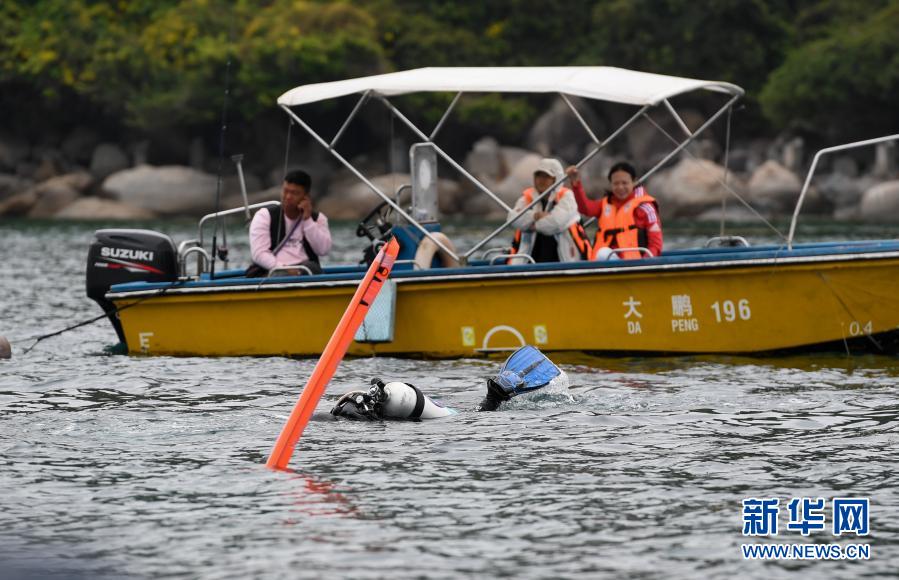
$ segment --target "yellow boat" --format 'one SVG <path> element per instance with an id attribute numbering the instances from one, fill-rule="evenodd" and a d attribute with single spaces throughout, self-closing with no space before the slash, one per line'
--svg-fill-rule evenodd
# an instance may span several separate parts
<path id="1" fill-rule="evenodd" d="M 743 94 L 735 85 L 596 67 L 563 67 L 536 69 L 428 69 L 298 87 L 278 99 L 286 112 L 384 200 L 378 209 L 394 211 L 397 224 L 386 224 L 387 216 L 375 210 L 360 226 L 374 247 L 393 234 L 401 241 L 399 261 L 348 353 L 362 356 L 376 354 L 433 357 L 473 356 L 535 344 L 545 351 L 584 351 L 634 353 L 752 353 L 825 347 L 895 352 L 899 333 L 899 240 L 793 244 L 795 224 L 818 159 L 825 153 L 897 139 L 899 135 L 822 150 L 817 156 L 799 198 L 789 235 L 783 244 L 752 248 L 740 237 L 711 240 L 721 246 L 672 251 L 642 260 L 509 265 L 501 250 L 485 249 L 499 234 L 506 236 L 514 217 L 462 254 L 438 231 L 435 179 L 438 156 L 454 164 L 433 140 L 463 91 L 554 92 L 639 106 L 637 113 L 603 142 L 597 139 L 572 105 L 572 111 L 597 144 L 578 164 L 582 165 L 652 107 L 660 107 L 681 121 L 669 98 L 702 89 L 725 95 L 726 102 L 697 132 L 683 128 L 688 136 L 640 181 L 678 154 Z M 364 266 L 329 266 L 319 275 L 246 279 L 241 270 L 212 272 L 202 240 L 204 223 L 254 206 L 209 215 L 200 223 L 200 238 L 176 246 L 166 235 L 140 230 L 98 230 L 88 258 L 88 293 L 102 305 L 130 354 L 216 356 L 249 355 L 315 356 L 321 352 L 364 272 Z M 412 149 L 412 207 L 409 213 L 343 158 L 334 148 L 347 125 L 369 99 L 381 100 L 422 138 Z M 457 97 L 429 137 L 416 128 L 386 98 L 415 91 L 456 91 Z M 359 102 L 331 142 L 327 142 L 300 119 L 293 107 L 350 94 L 361 94 Z M 186 276 L 187 260 L 194 255 L 204 256 L 198 276 Z M 508 211 L 509 207 L 482 185 L 475 183 Z M 433 253 L 420 257 L 422 246 L 429 243 Z"/>
<path id="2" fill-rule="evenodd" d="M 843 244 L 809 244 L 785 252 L 777 248 L 750 248 L 671 252 L 666 257 L 615 266 L 596 263 L 506 266 L 477 265 L 438 272 L 406 270 L 396 271 L 392 341 L 354 342 L 348 352 L 357 355 L 385 354 L 443 357 L 469 356 L 534 344 L 546 351 L 570 350 L 639 353 L 746 353 L 828 345 L 867 346 L 874 350 L 895 350 L 899 316 L 899 241 Z M 138 283 L 121 286 L 107 296 L 117 308 L 130 353 L 178 355 L 315 355 L 321 352 L 354 291 L 359 278 L 357 271 L 320 276 L 321 280 L 272 279 L 260 288 L 258 281 L 193 281 L 178 285 Z"/>

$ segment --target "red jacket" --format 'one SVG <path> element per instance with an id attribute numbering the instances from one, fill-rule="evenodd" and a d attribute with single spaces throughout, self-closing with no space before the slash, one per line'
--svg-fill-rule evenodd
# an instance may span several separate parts
<path id="1" fill-rule="evenodd" d="M 648 203 L 644 203 L 634 210 L 634 219 L 637 226 L 647 232 L 647 247 L 654 256 L 660 256 L 663 245 L 663 237 L 660 217 L 654 207 Z M 581 181 L 571 184 L 579 212 L 588 217 L 599 217 L 602 200 L 592 200 L 587 197 Z M 633 197 L 633 193 L 626 199 L 620 202 L 615 196 L 610 196 L 612 203 L 618 208 Z"/>

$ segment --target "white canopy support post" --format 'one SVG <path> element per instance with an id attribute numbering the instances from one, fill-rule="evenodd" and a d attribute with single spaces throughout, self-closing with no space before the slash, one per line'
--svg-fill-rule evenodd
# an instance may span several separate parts
<path id="1" fill-rule="evenodd" d="M 330 148 L 334 148 L 346 129 L 364 104 L 369 98 L 371 91 L 365 91 L 356 104 L 354 108 L 348 116 L 330 143 Z"/>
<path id="2" fill-rule="evenodd" d="M 428 139 L 429 141 L 433 142 L 446 120 L 463 94 L 462 92 L 458 92 L 455 96 L 437 124 Z"/>
<path id="3" fill-rule="evenodd" d="M 792 243 L 799 214 L 807 191 L 819 160 L 824 154 L 867 146 L 874 145 L 880 143 L 899 140 L 899 133 L 887 136 L 845 144 L 823 149 L 817 152 L 814 158 L 806 178 L 795 207 L 787 239 L 787 248 L 792 251 Z"/>
<path id="4" fill-rule="evenodd" d="M 599 144 L 600 141 L 578 111 L 570 100 L 568 96 L 563 93 L 559 93 L 559 95 L 568 106 L 577 119 L 581 124 L 584 128 L 594 143 Z"/>
<path id="5" fill-rule="evenodd" d="M 726 104 L 711 117 L 688 138 L 683 141 L 679 145 L 652 168 L 637 180 L 635 184 L 638 185 L 643 183 L 652 175 L 672 158 L 679 153 L 697 137 L 701 134 L 731 106 L 741 95 L 734 95 Z"/>
<path id="6" fill-rule="evenodd" d="M 684 132 L 688 138 L 693 136 L 693 135 L 681 117 L 674 108 L 668 99 L 664 99 L 664 104 L 676 122 Z"/>
<path id="7" fill-rule="evenodd" d="M 465 255 L 466 260 L 475 252 L 503 231 L 525 213 L 541 201 L 560 184 L 564 182 L 567 176 L 565 176 L 539 195 L 528 205 L 469 250 Z M 643 106 L 626 122 L 576 164 L 577 168 L 581 166 L 597 154 L 640 117 L 648 108 L 648 106 Z"/>
<path id="8" fill-rule="evenodd" d="M 286 104 L 280 107 L 300 126 L 311 136 L 323 146 L 336 159 L 367 185 L 370 189 L 404 218 L 450 256 L 459 261 L 461 260 L 454 252 L 432 236 L 429 232 L 360 172 L 360 171 L 333 148 L 305 122 L 300 118 Z"/>
<path id="9" fill-rule="evenodd" d="M 430 143 L 438 154 L 448 163 L 468 179 L 477 187 L 507 211 L 512 210 L 507 204 L 476 178 L 472 175 L 450 156 L 434 143 L 391 103 L 383 95 L 380 99 L 385 105 L 390 110 L 402 121 L 425 143 Z"/>

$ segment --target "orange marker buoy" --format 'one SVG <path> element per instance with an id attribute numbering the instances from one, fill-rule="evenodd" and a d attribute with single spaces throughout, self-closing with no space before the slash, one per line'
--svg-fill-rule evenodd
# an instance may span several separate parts
<path id="1" fill-rule="evenodd" d="M 270 469 L 285 469 L 298 441 L 336 369 L 337 365 L 342 360 L 351 341 L 390 272 L 399 250 L 399 245 L 394 237 L 382 248 L 359 285 L 351 301 L 335 329 L 276 442 L 266 464 Z"/>

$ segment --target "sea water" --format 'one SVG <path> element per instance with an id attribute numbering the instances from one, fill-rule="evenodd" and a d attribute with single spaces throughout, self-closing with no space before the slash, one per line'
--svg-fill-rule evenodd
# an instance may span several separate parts
<path id="1" fill-rule="evenodd" d="M 409 381 L 461 414 L 428 422 L 311 422 L 286 472 L 272 472 L 262 465 L 315 363 L 314 359 L 133 357 L 106 354 L 116 335 L 105 320 L 44 341 L 26 355 L 27 339 L 97 315 L 100 309 L 84 295 L 85 256 L 95 224 L 0 221 L 0 283 L 1 333 L 13 342 L 13 357 L 0 365 L 0 578 L 408 578 L 508 577 L 519 578 L 892 578 L 899 569 L 898 357 L 838 353 L 769 357 L 710 356 L 603 358 L 574 353 L 553 357 L 568 379 L 552 391 L 509 402 L 492 414 L 473 411 L 504 358 L 435 361 L 359 357 L 343 361 L 318 408 L 326 412 L 346 390 L 366 387 L 372 377 Z M 748 560 L 742 544 L 868 544 L 867 560 Z M 869 531 L 835 536 L 830 528 L 833 498 L 869 498 Z M 790 500 L 824 498 L 827 528 L 804 535 L 788 529 Z M 778 535 L 747 536 L 744 500 L 779 499 Z M 335 260 L 354 263 L 361 255 L 353 224 L 334 224 Z M 711 233 L 666 223 L 668 247 L 700 245 Z M 451 237 L 464 249 L 494 225 L 448 225 Z M 195 224 L 154 222 L 139 226 L 161 230 L 180 240 L 196 236 Z M 228 233 L 233 263 L 246 264 L 246 235 L 236 228 Z M 811 239 L 841 238 L 848 229 L 830 225 L 810 233 Z M 760 231 L 752 241 L 773 241 Z M 887 228 L 871 237 L 895 235 Z"/>

